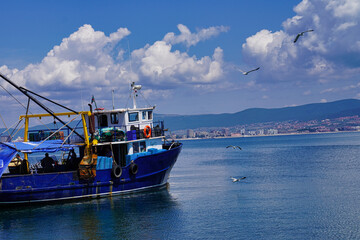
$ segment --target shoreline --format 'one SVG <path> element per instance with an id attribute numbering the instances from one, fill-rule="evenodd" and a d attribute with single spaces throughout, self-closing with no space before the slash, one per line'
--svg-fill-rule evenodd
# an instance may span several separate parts
<path id="1" fill-rule="evenodd" d="M 219 139 L 236 138 L 263 137 L 282 136 L 302 135 L 306 135 L 321 134 L 328 134 L 347 133 L 351 133 L 360 132 L 360 131 L 339 131 L 337 132 L 323 132 L 305 133 L 285 133 L 281 134 L 263 135 L 252 135 L 234 136 L 217 137 L 207 138 L 185 138 L 173 139 L 176 140 L 184 141 L 191 140 L 198 140 L 215 139 Z"/>

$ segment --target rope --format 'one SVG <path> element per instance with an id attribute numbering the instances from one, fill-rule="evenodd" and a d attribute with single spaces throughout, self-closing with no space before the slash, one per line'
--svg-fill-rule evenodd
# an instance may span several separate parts
<path id="1" fill-rule="evenodd" d="M 139 91 L 139 92 L 141 95 L 145 100 L 149 107 L 153 106 L 147 101 L 147 100 L 143 94 Z"/>
<path id="2" fill-rule="evenodd" d="M 0 86 L 2 88 L 12 97 L 22 106 L 26 109 L 28 109 L 16 98 L 7 90 L 1 85 Z"/>
<path id="3" fill-rule="evenodd" d="M 17 121 L 19 122 L 12 124 L 14 125 L 10 126 L 9 130 L 10 129 L 16 124 L 18 125 L 22 120 L 23 119 L 21 119 L 19 120 Z M 4 130 L 0 135 L 1 136 L 8 130 Z"/>
<path id="4" fill-rule="evenodd" d="M 45 139 L 33 148 L 34 149 L 40 145 L 44 142 L 46 141 L 51 137 L 61 130 L 61 129 L 65 127 L 79 116 L 81 114 L 77 115 L 76 116 L 76 117 L 72 119 L 67 123 L 57 130 L 52 134 Z"/>
<path id="5" fill-rule="evenodd" d="M 14 136 L 15 136 L 15 135 L 22 127 L 22 125 L 20 129 L 19 127 L 19 130 L 14 134 L 13 135 L 14 131 L 15 131 L 22 120 L 23 119 L 20 119 L 15 127 L 14 129 L 13 127 L 13 130 L 11 134 Z M 11 129 L 13 125 L 9 128 Z M 23 126 L 25 124 L 24 122 Z"/>
<path id="6" fill-rule="evenodd" d="M 6 130 L 8 133 L 10 137 L 11 141 L 12 141 L 11 135 L 8 128 L 7 127 L 5 123 L 3 118 L 2 117 L 0 113 L 0 117 L 6 129 Z"/>
<path id="7" fill-rule="evenodd" d="M 15 132 L 11 138 L 12 139 L 20 130 L 25 124 L 25 121 L 20 128 Z"/>
<path id="8" fill-rule="evenodd" d="M 110 141 L 110 146 L 112 154 L 113 165 L 114 163 L 117 167 L 118 165 L 115 160 L 112 146 L 111 142 Z"/>
<path id="9" fill-rule="evenodd" d="M 174 141 L 169 148 L 168 150 L 170 150 L 175 143 Z"/>
<path id="10" fill-rule="evenodd" d="M 73 133 L 74 132 L 76 128 L 79 124 L 81 121 L 81 119 L 78 123 L 73 129 L 70 133 L 65 139 L 61 145 L 62 147 L 64 144 Z"/>
<path id="11" fill-rule="evenodd" d="M 128 98 L 126 103 L 125 108 L 127 108 L 129 101 L 129 100 L 131 97 L 131 92 Z"/>
<path id="12" fill-rule="evenodd" d="M 14 96 L 7 90 L 1 85 L 0 86 L 2 89 L 3 87 L 3 90 L 7 92 L 11 97 L 15 99 L 15 101 L 16 101 L 25 109 L 31 113 L 29 114 L 34 114 L 29 110 L 27 110 L 29 109 L 25 106 Z M 36 119 L 49 130 L 51 130 L 50 128 L 39 119 Z M 27 116 L 27 113 L 26 114 Z"/>
<path id="13" fill-rule="evenodd" d="M 6 128 L 7 128 L 1 135 L 6 131 L 8 131 L 9 135 L 9 136 L 12 142 L 12 137 L 9 132 L 7 127 L 6 126 L 6 125 L 0 113 L 0 116 Z M 15 143 L 13 147 L 18 151 L 19 151 L 16 147 Z M 20 130 L 19 128 L 18 132 Z"/>

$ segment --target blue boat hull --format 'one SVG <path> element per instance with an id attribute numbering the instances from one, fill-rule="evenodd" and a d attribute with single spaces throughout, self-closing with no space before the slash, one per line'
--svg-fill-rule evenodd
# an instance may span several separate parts
<path id="1" fill-rule="evenodd" d="M 96 177 L 90 180 L 85 180 L 79 179 L 77 171 L 54 173 L 36 174 L 32 174 L 12 176 L 3 176 L 0 180 L 0 204 L 4 205 L 13 204 L 23 204 L 37 202 L 43 202 L 58 201 L 85 198 L 95 198 L 113 195 L 130 193 L 136 191 L 140 191 L 163 186 L 166 184 L 171 170 L 177 159 L 183 145 L 171 149 L 163 152 L 137 158 L 133 161 L 138 165 L 138 171 L 135 175 L 130 172 L 130 165 L 123 167 L 121 176 L 117 178 L 112 175 L 112 169 L 100 170 L 96 170 Z"/>

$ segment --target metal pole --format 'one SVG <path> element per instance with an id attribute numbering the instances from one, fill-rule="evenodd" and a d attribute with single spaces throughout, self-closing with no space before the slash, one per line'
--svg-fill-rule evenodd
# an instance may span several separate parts
<path id="1" fill-rule="evenodd" d="M 112 89 L 112 101 L 113 111 L 114 109 L 114 89 Z"/>
<path id="2" fill-rule="evenodd" d="M 36 99 L 32 97 L 32 96 L 28 94 L 26 90 L 20 87 L 14 83 L 6 77 L 0 73 L 0 77 L 2 78 L 10 84 L 21 92 L 25 95 L 30 99 L 32 100 L 38 105 L 51 115 L 60 122 L 64 125 L 66 125 L 66 123 L 64 122 L 59 118 L 55 115 L 54 115 L 52 111 L 45 106 Z M 82 136 L 77 132 L 69 126 L 66 126 L 70 129 L 82 139 L 85 140 L 83 136 Z"/>
<path id="3" fill-rule="evenodd" d="M 20 87 L 20 89 L 24 90 L 31 93 L 32 94 L 33 94 L 48 101 L 52 103 L 68 110 L 77 114 L 80 114 L 74 110 L 71 109 L 67 107 L 53 101 L 34 92 L 31 91 L 23 87 Z"/>

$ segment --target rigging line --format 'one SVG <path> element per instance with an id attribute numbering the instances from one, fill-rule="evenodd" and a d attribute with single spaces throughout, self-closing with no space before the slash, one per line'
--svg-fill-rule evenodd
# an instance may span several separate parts
<path id="1" fill-rule="evenodd" d="M 13 130 L 11 134 L 12 136 L 14 132 L 15 131 L 22 120 L 23 119 L 20 119 L 17 124 L 15 128 L 13 128 Z M 16 125 L 14 124 L 9 128 L 11 129 L 13 125 Z M 23 127 L 21 126 L 22 127 L 18 129 L 20 129 Z M 18 132 L 18 131 L 17 130 L 17 132 Z"/>
<path id="2" fill-rule="evenodd" d="M 143 94 L 139 91 L 139 92 L 141 95 L 145 100 L 150 107 L 152 106 L 147 100 Z"/>
<path id="3" fill-rule="evenodd" d="M 68 139 L 71 135 L 72 134 L 74 133 L 74 128 L 70 133 L 65 139 L 61 145 L 61 148 Z M 78 126 L 81 121 L 81 120 L 77 123 L 79 124 L 76 124 L 75 128 Z"/>
<path id="4" fill-rule="evenodd" d="M 48 125 L 44 123 L 39 119 L 41 118 L 34 118 L 38 121 L 49 130 L 51 131 L 51 129 L 47 126 Z M 29 110 L 30 114 L 34 114 L 30 111 Z"/>
<path id="5" fill-rule="evenodd" d="M 73 129 L 67 137 L 66 137 L 61 145 L 61 148 L 64 144 L 72 134 L 74 131 Z M 80 122 L 80 121 L 79 120 L 79 122 Z"/>
<path id="6" fill-rule="evenodd" d="M 5 91 L 12 97 L 22 106 L 26 109 L 26 107 L 15 97 L 6 89 L 1 85 L 0 84 L 1 89 L 2 87 L 4 91 Z"/>
<path id="7" fill-rule="evenodd" d="M 10 96 L 14 98 L 15 100 L 16 101 L 22 106 L 26 109 L 26 117 L 28 114 L 29 111 L 31 115 L 32 113 L 29 109 L 30 102 L 30 98 L 28 98 L 28 103 L 26 108 L 14 95 L 13 95 L 5 88 L 1 85 L 0 86 L 2 89 L 3 87 L 3 90 L 7 92 Z M 47 127 L 49 131 L 51 129 L 46 126 L 48 125 L 46 125 L 42 122 L 41 122 L 39 118 L 40 123 Z M 10 135 L 11 137 L 11 134 Z"/>
<path id="8" fill-rule="evenodd" d="M 36 103 L 36 104 L 63 124 L 65 124 L 65 122 L 63 121 L 58 117 L 48 108 L 45 105 L 35 98 L 28 93 L 29 92 L 35 95 L 60 106 L 60 105 L 56 103 L 49 99 L 43 97 L 22 87 L 17 86 L 16 84 L 6 77 L 0 73 L 0 77 L 2 78 L 13 86 Z M 79 134 L 78 132 L 74 131 L 80 138 L 84 140 L 84 137 Z M 68 128 L 72 129 L 69 125 Z M 76 114 L 78 113 L 76 112 L 75 112 Z"/>
<path id="9" fill-rule="evenodd" d="M 66 109 L 70 111 L 76 113 L 74 114 L 78 114 L 79 113 L 75 111 L 54 101 L 49 99 L 34 92 L 30 90 L 23 87 L 19 87 L 19 90 L 24 93 L 24 94 L 30 98 L 30 95 L 27 93 L 30 93 L 47 101 L 61 107 Z M 37 101 L 36 98 L 32 97 L 31 97 L 35 103 L 40 103 L 40 105 L 38 104 L 40 107 L 45 107 L 44 110 L 50 110 L 50 109 L 46 107 L 46 106 Z"/>
<path id="10" fill-rule="evenodd" d="M 17 123 L 15 123 L 9 127 L 10 129 L 13 128 L 13 127 L 15 124 L 19 124 L 22 120 L 23 119 L 19 119 Z M 1 136 L 8 130 L 4 130 L 0 135 Z"/>
<path id="11" fill-rule="evenodd" d="M 25 121 L 20 128 L 13 134 L 13 137 L 16 135 L 25 124 Z"/>
<path id="12" fill-rule="evenodd" d="M 132 94 L 131 92 L 128 98 L 126 103 L 125 108 L 127 108 L 129 101 L 130 97 L 131 99 L 131 94 Z"/>
<path id="13" fill-rule="evenodd" d="M 5 121 L 4 123 L 4 119 L 3 119 L 1 114 L 0 113 L 0 117 L 9 135 L 12 142 L 12 139 L 8 128 L 7 127 Z"/>
<path id="14" fill-rule="evenodd" d="M 9 95 L 15 99 L 15 101 L 17 101 L 23 108 L 27 110 L 26 116 L 27 115 L 29 111 L 30 114 L 34 114 L 25 106 L 14 96 L 7 90 L 1 85 L 0 86 L 0 87 L 4 89 Z M 51 129 L 49 128 L 48 128 L 46 124 L 45 124 L 39 119 L 38 119 L 40 123 L 47 127 L 48 129 L 49 130 Z M 28 107 L 30 103 L 30 97 L 28 100 Z"/>
<path id="15" fill-rule="evenodd" d="M 72 131 L 70 133 L 65 139 L 61 145 L 61 148 L 64 144 L 72 134 L 73 133 L 75 128 L 78 126 L 81 121 L 80 119 L 79 121 Z"/>
<path id="16" fill-rule="evenodd" d="M 115 160 L 114 155 L 114 154 L 111 142 L 110 141 L 110 146 L 112 154 L 112 156 L 113 164 L 118 165 Z"/>
<path id="17" fill-rule="evenodd" d="M 57 130 L 52 134 L 45 139 L 33 148 L 34 149 L 40 145 L 44 142 L 46 141 L 51 137 L 61 130 L 61 129 L 65 127 L 78 117 L 80 114 L 78 115 L 76 115 L 76 117 L 72 119 L 67 123 Z"/>

